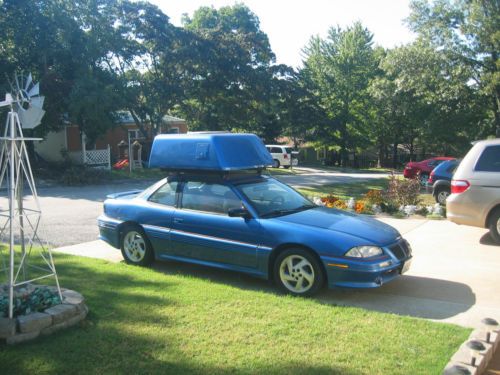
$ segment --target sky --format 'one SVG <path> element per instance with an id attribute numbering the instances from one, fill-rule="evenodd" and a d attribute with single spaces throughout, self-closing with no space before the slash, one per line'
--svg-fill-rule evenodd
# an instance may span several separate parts
<path id="1" fill-rule="evenodd" d="M 259 18 L 261 30 L 268 35 L 271 47 L 276 56 L 276 62 L 296 67 L 300 66 L 302 61 L 301 50 L 308 42 L 311 36 L 318 35 L 325 37 L 329 28 L 338 25 L 346 27 L 358 20 L 374 34 L 374 44 L 389 48 L 411 42 L 415 37 L 402 22 L 409 14 L 409 0 L 245 0 L 241 2 L 248 6 Z M 235 0 L 148 0 L 152 3 L 157 5 L 168 16 L 174 25 L 180 26 L 183 12 L 190 15 L 201 6 L 212 6 L 216 8 L 236 4 Z"/>

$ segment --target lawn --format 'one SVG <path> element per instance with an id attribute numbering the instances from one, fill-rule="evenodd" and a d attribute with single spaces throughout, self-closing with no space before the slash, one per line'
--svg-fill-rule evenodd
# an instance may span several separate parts
<path id="1" fill-rule="evenodd" d="M 386 190 L 388 183 L 388 178 L 377 178 L 375 179 L 357 180 L 351 183 L 346 183 L 327 185 L 317 187 L 299 188 L 297 190 L 307 197 L 325 196 L 331 194 L 343 199 L 348 199 L 352 197 L 356 199 L 362 199 L 365 194 L 370 190 L 374 189 L 379 190 Z M 424 188 L 419 196 L 422 205 L 433 205 L 436 203 L 432 195 L 424 192 Z"/>
<path id="2" fill-rule="evenodd" d="M 152 270 L 86 258 L 57 254 L 56 261 L 62 285 L 83 293 L 90 309 L 89 317 L 80 326 L 25 344 L 0 348 L 0 374 L 182 374 L 187 373 L 220 374 L 231 373 L 346 374 L 439 374 L 454 352 L 470 333 L 468 329 L 413 318 L 324 304 L 315 299 L 295 298 L 278 294 L 266 282 L 237 274 L 175 263 L 159 263 Z"/>

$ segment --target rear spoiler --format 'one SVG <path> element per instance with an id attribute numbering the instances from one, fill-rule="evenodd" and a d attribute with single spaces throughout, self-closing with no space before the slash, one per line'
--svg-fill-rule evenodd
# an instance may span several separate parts
<path id="1" fill-rule="evenodd" d="M 142 192 L 142 190 L 135 190 L 131 191 L 123 192 L 118 193 L 110 194 L 105 197 L 108 199 L 115 199 L 126 196 L 131 195 L 136 195 Z"/>

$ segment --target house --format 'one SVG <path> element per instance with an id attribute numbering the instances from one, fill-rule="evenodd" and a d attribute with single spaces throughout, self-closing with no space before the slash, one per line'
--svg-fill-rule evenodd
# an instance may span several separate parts
<path id="1" fill-rule="evenodd" d="M 131 144 L 137 140 L 143 145 L 144 149 L 142 159 L 147 161 L 151 140 L 146 140 L 134 121 L 129 111 L 122 111 L 118 113 L 118 120 L 116 126 L 98 139 L 96 141 L 92 148 L 84 145 L 85 135 L 80 133 L 80 129 L 77 125 L 71 124 L 66 125 L 63 129 L 57 132 L 51 132 L 47 134 L 43 141 L 35 143 L 35 151 L 44 159 L 48 161 L 63 161 L 66 153 L 75 163 L 111 165 L 114 161 L 124 157 L 124 152 L 128 154 L 129 143 Z M 163 118 L 163 122 L 158 133 L 187 133 L 188 127 L 185 120 L 166 114 Z M 151 130 L 149 127 L 147 130 L 151 139 Z"/>

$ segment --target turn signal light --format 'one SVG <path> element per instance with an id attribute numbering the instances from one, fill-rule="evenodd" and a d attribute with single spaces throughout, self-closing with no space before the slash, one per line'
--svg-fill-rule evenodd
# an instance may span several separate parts
<path id="1" fill-rule="evenodd" d="M 288 159 L 288 154 L 283 154 L 284 159 Z"/>
<path id="2" fill-rule="evenodd" d="M 452 180 L 451 183 L 451 193 L 454 194 L 459 194 L 464 192 L 470 187 L 470 183 L 468 181 L 464 180 Z"/>

